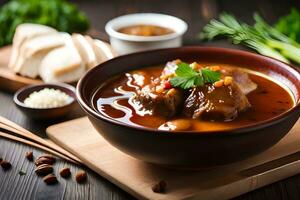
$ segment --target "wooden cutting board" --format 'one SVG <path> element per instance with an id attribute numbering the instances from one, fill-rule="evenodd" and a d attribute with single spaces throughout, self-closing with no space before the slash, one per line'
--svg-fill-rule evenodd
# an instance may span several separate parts
<path id="1" fill-rule="evenodd" d="M 11 46 L 8 46 L 0 48 L 0 89 L 6 90 L 7 91 L 14 92 L 19 89 L 25 86 L 33 84 L 38 84 L 43 82 L 39 79 L 33 79 L 20 76 L 15 74 L 8 66 L 9 60 L 11 53 Z"/>
<path id="2" fill-rule="evenodd" d="M 270 149 L 258 155 L 246 160 L 217 168 L 197 171 L 188 171 L 168 169 L 142 162 L 131 157 L 121 152 L 106 142 L 96 131 L 86 117 L 55 125 L 48 127 L 47 132 L 50 139 L 80 158 L 86 165 L 99 174 L 139 199 L 158 199 L 162 200 L 185 199 L 203 199 L 210 200 L 231 198 L 299 173 L 300 173 L 300 119 L 287 136 Z M 161 180 L 167 181 L 167 190 L 164 194 L 152 193 L 151 186 Z"/>

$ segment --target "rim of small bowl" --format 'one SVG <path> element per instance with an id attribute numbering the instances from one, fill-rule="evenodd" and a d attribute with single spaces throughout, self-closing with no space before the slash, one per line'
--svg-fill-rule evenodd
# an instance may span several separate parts
<path id="1" fill-rule="evenodd" d="M 25 108 L 39 111 L 46 110 L 55 109 L 59 109 L 70 106 L 71 105 L 76 102 L 76 88 L 71 85 L 64 83 L 43 83 L 41 84 L 35 84 L 27 86 L 24 87 L 18 90 L 14 95 L 13 99 L 15 103 L 16 104 L 21 107 Z M 70 91 L 73 94 L 72 99 L 68 104 L 61 106 L 49 108 L 35 108 L 27 106 L 23 101 L 19 100 L 19 96 L 24 92 L 30 89 L 33 89 L 37 87 L 41 87 L 42 88 L 38 90 L 33 90 L 30 94 L 33 92 L 43 90 L 41 89 L 47 88 L 53 88 L 53 86 L 55 86 L 59 88 L 64 88 L 62 89 Z M 63 92 L 65 92 L 61 89 L 59 89 Z M 68 94 L 67 94 L 67 95 L 71 96 Z"/>
<path id="2" fill-rule="evenodd" d="M 215 135 L 225 136 L 233 134 L 241 134 L 247 132 L 256 130 L 270 126 L 285 120 L 285 118 L 300 109 L 300 90 L 296 89 L 299 91 L 298 98 L 293 96 L 294 102 L 294 106 L 288 110 L 281 114 L 274 117 L 254 124 L 246 125 L 241 127 L 222 130 L 202 131 L 174 131 L 162 130 L 150 128 L 131 125 L 112 119 L 101 114 L 94 109 L 88 104 L 86 104 L 82 97 L 83 82 L 85 82 L 88 77 L 99 67 L 104 64 L 111 62 L 115 62 L 124 58 L 124 57 L 135 56 L 140 54 L 163 51 L 167 51 L 179 49 L 206 49 L 210 51 L 217 51 L 225 53 L 230 53 L 239 54 L 239 56 L 246 56 L 255 57 L 259 59 L 267 60 L 281 66 L 278 68 L 283 68 L 293 74 L 300 79 L 300 71 L 292 66 L 267 56 L 264 56 L 246 51 L 226 48 L 214 47 L 185 46 L 187 47 L 171 48 L 159 49 L 134 53 L 120 56 L 107 61 L 89 70 L 79 81 L 76 88 L 76 94 L 77 100 L 80 105 L 87 113 L 93 117 L 106 122 L 110 123 L 110 124 L 150 133 L 151 132 L 161 133 L 167 135 L 186 136 L 217 136 Z"/>
<path id="3" fill-rule="evenodd" d="M 181 19 L 177 17 L 169 15 L 156 13 L 136 13 L 134 14 L 122 15 L 111 20 L 105 25 L 105 29 L 109 36 L 123 40 L 127 41 L 140 42 L 150 42 L 157 41 L 170 40 L 175 38 L 181 36 L 187 31 L 188 27 L 187 23 Z M 143 36 L 131 35 L 118 32 L 116 29 L 119 28 L 125 27 L 131 25 L 138 25 L 140 24 L 145 24 L 158 25 L 164 27 L 169 28 L 174 31 L 174 33 L 158 36 Z M 118 25 L 121 23 L 127 20 L 133 20 L 135 18 L 140 18 L 134 22 L 125 23 L 125 25 Z M 177 24 L 172 23 L 165 25 L 167 24 L 162 23 L 163 21 L 164 20 L 172 20 Z M 153 22 L 143 22 L 143 19 L 153 20 Z M 152 19 L 154 18 L 161 18 L 160 22 Z"/>

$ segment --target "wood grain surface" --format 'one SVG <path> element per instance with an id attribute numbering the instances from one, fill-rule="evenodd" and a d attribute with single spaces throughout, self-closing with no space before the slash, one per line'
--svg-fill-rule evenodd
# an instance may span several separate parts
<path id="1" fill-rule="evenodd" d="M 120 189 L 114 186 L 97 175 L 88 170 L 88 181 L 84 184 L 77 184 L 74 179 L 74 175 L 78 170 L 83 169 L 69 163 L 63 160 L 59 160 L 54 166 L 56 175 L 58 175 L 58 170 L 66 166 L 71 168 L 72 178 L 65 180 L 58 176 L 59 184 L 48 186 L 42 181 L 42 179 L 34 174 L 34 164 L 26 159 L 24 155 L 26 151 L 33 151 L 35 156 L 36 157 L 44 153 L 44 152 L 34 148 L 0 138 L 0 155 L 5 159 L 11 162 L 13 166 L 11 170 L 4 172 L 0 169 L 0 186 L 1 190 L 0 195 L 0 200 L 47 199 L 107 199 L 111 198 L 116 199 L 121 199 L 125 198 L 130 199 L 124 192 L 120 192 Z M 27 175 L 21 176 L 18 174 L 21 169 Z M 104 185 L 100 187 L 99 185 Z"/>
<path id="2" fill-rule="evenodd" d="M 197 35 L 203 26 L 210 18 L 215 16 L 224 11 L 232 13 L 241 19 L 247 22 L 253 22 L 252 17 L 253 12 L 258 11 L 269 22 L 274 23 L 279 16 L 287 13 L 291 7 L 296 7 L 300 10 L 300 1 L 298 0 L 200 0 L 167 0 L 169 1 L 160 0 L 73 0 L 81 9 L 85 11 L 91 20 L 93 27 L 101 32 L 96 33 L 101 39 L 107 39 L 107 35 L 104 32 L 104 26 L 107 21 L 116 16 L 136 12 L 159 12 L 177 16 L 187 21 L 189 25 L 189 29 L 184 38 L 184 45 L 206 45 L 223 46 L 235 48 L 240 48 L 242 47 L 230 45 L 227 41 L 222 41 L 210 43 L 202 43 L 197 39 Z M 118 200 L 123 199 L 128 200 L 134 198 L 125 192 L 104 179 L 98 175 L 88 170 L 88 183 L 83 185 L 78 185 L 72 180 L 64 181 L 63 179 L 59 185 L 48 187 L 40 179 L 35 176 L 30 176 L 32 166 L 24 158 L 25 151 L 32 150 L 38 155 L 43 153 L 43 151 L 18 143 L 8 140 L 0 138 L 0 156 L 11 161 L 14 167 L 10 172 L 3 172 L 0 168 L 0 199 L 3 200 L 19 199 L 23 200 L 32 199 L 92 199 Z M 52 121 L 37 122 L 27 117 L 19 111 L 12 101 L 13 94 L 0 90 L 0 115 L 8 118 L 42 137 L 46 137 L 45 132 L 46 127 L 53 124 L 82 116 L 83 114 L 78 107 L 72 113 L 72 114 L 63 119 Z M 239 200 L 260 200 L 264 199 L 269 200 L 300 200 L 300 174 L 256 190 L 236 198 Z M 78 170 L 78 167 L 60 159 L 56 167 L 63 166 L 71 166 L 72 171 Z M 19 169 L 24 169 L 29 173 L 29 175 L 20 177 L 17 173 Z M 0 4 L 6 2 L 6 0 L 0 0 Z"/>
<path id="3" fill-rule="evenodd" d="M 93 127 L 86 116 L 84 117 L 51 126 L 47 128 L 47 134 L 51 140 L 81 159 L 90 168 L 113 183 L 138 198 L 143 199 L 177 200 L 180 199 L 204 199 L 208 200 L 227 199 L 255 189 L 293 175 L 297 174 L 300 166 L 300 135 L 298 134 L 300 130 L 300 119 L 290 132 L 278 143 L 268 150 L 248 159 L 238 162 L 210 169 L 204 169 L 197 171 L 174 170 L 146 163 L 133 158 L 123 153 L 109 144 Z M 168 186 L 166 193 L 161 194 L 155 193 L 150 188 L 161 180 L 166 181 Z"/>

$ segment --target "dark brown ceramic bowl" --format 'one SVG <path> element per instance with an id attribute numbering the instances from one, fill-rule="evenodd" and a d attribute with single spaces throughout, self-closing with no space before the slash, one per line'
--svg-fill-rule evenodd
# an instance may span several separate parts
<path id="1" fill-rule="evenodd" d="M 76 104 L 76 100 L 75 89 L 73 86 L 66 84 L 60 83 L 58 84 L 42 84 L 32 85 L 22 88 L 15 93 L 14 97 L 14 101 L 15 103 L 21 111 L 29 117 L 34 119 L 39 120 L 53 119 L 65 116 L 66 115 L 72 111 Z M 24 100 L 32 93 L 35 91 L 39 91 L 45 88 L 49 88 L 58 89 L 72 97 L 74 99 L 68 104 L 60 107 L 50 108 L 31 108 L 24 104 Z"/>
<path id="2" fill-rule="evenodd" d="M 101 135 L 111 144 L 122 151 L 138 159 L 148 162 L 163 165 L 186 168 L 205 168 L 225 164 L 244 159 L 259 153 L 267 149 L 272 146 L 288 133 L 299 117 L 300 113 L 300 74 L 293 68 L 279 61 L 266 57 L 243 51 L 220 48 L 198 47 L 184 47 L 180 48 L 175 48 L 143 52 L 121 56 L 99 65 L 86 73 L 86 74 L 79 82 L 77 88 L 77 98 L 79 103 L 88 115 L 89 119 Z M 184 61 L 190 61 L 199 60 L 204 62 L 223 63 L 236 65 L 258 71 L 271 77 L 275 80 L 285 85 L 292 93 L 296 102 L 294 107 L 286 112 L 270 120 L 262 122 L 249 126 L 230 130 L 203 132 L 172 132 L 135 127 L 121 123 L 101 115 L 92 105 L 92 97 L 96 90 L 111 77 L 118 74 L 145 67 L 162 64 L 178 58 Z"/>

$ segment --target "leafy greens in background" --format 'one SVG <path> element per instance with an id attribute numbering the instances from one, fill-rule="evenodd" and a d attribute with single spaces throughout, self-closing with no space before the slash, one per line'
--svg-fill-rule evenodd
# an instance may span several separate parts
<path id="1" fill-rule="evenodd" d="M 86 16 L 83 12 L 79 11 L 75 5 L 64 0 L 11 0 L 0 8 L 0 46 L 6 45 L 11 43 L 16 28 L 19 24 L 27 22 L 30 23 L 35 23 L 47 25 L 56 28 L 57 30 L 71 33 L 74 32 L 82 32 L 86 31 L 89 27 L 89 22 Z"/>
<path id="2" fill-rule="evenodd" d="M 295 8 L 293 8 L 289 14 L 280 18 L 276 25 L 275 24 L 276 29 L 285 34 L 292 39 L 300 43 L 300 12 Z"/>
<path id="3" fill-rule="evenodd" d="M 291 61 L 300 64 L 300 44 L 292 38 L 288 37 L 277 29 L 271 26 L 264 21 L 258 14 L 254 14 L 255 24 L 251 26 L 245 23 L 240 22 L 233 16 L 226 13 L 220 14 L 219 20 L 214 19 L 209 22 L 203 29 L 202 33 L 199 35 L 203 39 L 207 39 L 211 40 L 219 36 L 224 36 L 231 39 L 234 44 L 243 44 L 255 50 L 259 53 L 263 55 L 269 56 L 288 63 Z"/>

